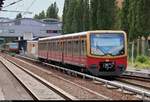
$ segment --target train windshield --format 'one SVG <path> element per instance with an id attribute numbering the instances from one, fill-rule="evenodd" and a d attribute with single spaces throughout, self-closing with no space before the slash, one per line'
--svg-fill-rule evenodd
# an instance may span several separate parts
<path id="1" fill-rule="evenodd" d="M 91 45 L 91 53 L 92 55 L 101 56 L 109 55 L 114 56 L 124 55 L 125 53 L 125 41 L 124 34 L 92 34 L 90 35 Z"/>

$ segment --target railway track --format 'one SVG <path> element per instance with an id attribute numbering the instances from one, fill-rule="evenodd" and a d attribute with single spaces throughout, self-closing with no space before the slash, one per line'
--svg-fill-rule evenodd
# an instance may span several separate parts
<path id="1" fill-rule="evenodd" d="M 105 86 L 110 89 L 112 87 L 116 87 L 118 90 L 118 88 L 121 89 L 121 92 L 127 91 L 140 95 L 143 100 L 149 98 L 150 97 L 150 93 L 148 92 L 142 92 L 144 91 L 137 89 L 133 89 L 135 88 L 124 85 L 117 84 L 116 82 L 113 82 L 102 79 L 95 77 L 83 74 L 83 73 L 76 72 L 71 70 L 65 69 L 61 67 L 58 66 L 58 68 L 55 67 L 57 66 L 51 65 L 51 67 L 55 68 L 62 71 L 63 72 L 67 72 L 71 75 L 78 76 L 82 76 L 84 80 L 84 78 L 92 79 L 92 83 L 93 82 L 100 84 L 100 83 L 104 86 Z M 44 63 L 46 65 L 50 66 L 50 64 Z M 136 95 L 132 96 L 132 97 L 136 97 L 134 96 Z M 32 61 L 34 61 L 33 58 Z"/>
<path id="2" fill-rule="evenodd" d="M 13 75 L 23 86 L 33 98 L 33 99 L 38 100 L 77 100 L 76 98 L 65 92 L 59 88 L 49 83 L 43 79 L 31 72 L 22 67 L 18 67 L 20 66 L 15 64 L 11 61 L 9 60 L 7 60 L 4 58 L 0 56 L 0 60 L 3 64 Z"/>
<path id="3" fill-rule="evenodd" d="M 143 78 L 139 77 L 129 76 L 123 75 L 125 76 L 121 76 L 115 79 L 121 82 L 127 83 L 133 85 L 137 86 L 141 88 L 143 88 L 149 90 L 150 90 L 150 79 L 149 78 L 145 78 L 141 77 Z"/>
<path id="4" fill-rule="evenodd" d="M 109 97 L 102 95 L 99 93 L 98 93 L 86 88 L 86 87 L 81 86 L 68 80 L 64 79 L 64 78 L 53 75 L 50 75 L 51 73 L 46 73 L 48 72 L 44 73 L 46 72 L 43 73 L 48 74 L 51 79 L 54 79 L 50 81 L 55 81 L 58 85 L 63 87 L 63 85 L 65 86 L 69 86 L 66 84 L 70 84 L 69 87 L 66 88 L 65 93 L 66 91 L 67 90 L 72 88 L 74 89 L 70 90 L 72 92 L 78 90 L 77 92 L 74 92 L 74 97 L 73 95 L 71 96 L 75 98 L 71 100 L 79 100 L 77 99 L 82 100 L 88 100 L 86 99 L 91 100 L 111 100 Z M 16 62 L 15 64 L 13 59 L 13 63 L 8 57 L 8 60 L 12 62 L 12 63 L 16 65 Z M 18 65 L 17 66 L 21 68 L 23 67 L 19 65 Z M 43 75 L 45 74 L 42 74 L 42 76 Z M 39 72 L 41 73 L 41 71 Z M 79 94 L 76 94 L 77 93 Z"/>

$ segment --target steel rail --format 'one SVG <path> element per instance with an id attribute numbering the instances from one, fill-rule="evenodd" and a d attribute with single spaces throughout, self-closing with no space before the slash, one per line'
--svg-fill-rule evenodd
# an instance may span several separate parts
<path id="1" fill-rule="evenodd" d="M 150 73 L 136 72 L 138 71 L 134 72 L 136 71 L 126 71 L 122 74 L 125 76 L 130 76 L 142 78 L 150 79 Z"/>
<path id="2" fill-rule="evenodd" d="M 65 71 L 71 74 L 72 75 L 79 76 L 77 75 L 82 76 L 83 79 L 88 78 L 93 80 L 94 81 L 98 81 L 102 83 L 107 87 L 108 87 L 108 85 L 119 88 L 123 91 L 121 92 L 126 91 L 132 92 L 141 96 L 142 96 L 142 100 L 143 100 L 147 97 L 150 98 L 150 93 L 148 90 L 147 92 L 139 89 L 135 89 L 135 88 L 130 86 L 119 84 L 116 82 L 114 82 L 103 79 L 93 76 L 83 73 L 68 69 L 58 66 L 42 62 L 44 65 L 50 66 L 56 69 L 60 70 L 60 69 L 64 72 Z M 26 59 L 31 60 L 36 62 L 36 61 L 40 62 L 37 60 L 36 60 L 22 56 L 18 55 L 21 57 Z"/>

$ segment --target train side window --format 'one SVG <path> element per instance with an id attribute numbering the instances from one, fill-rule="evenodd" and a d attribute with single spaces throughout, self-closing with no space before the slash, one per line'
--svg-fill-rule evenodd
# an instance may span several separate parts
<path id="1" fill-rule="evenodd" d="M 57 39 L 57 52 L 59 52 L 59 46 L 60 48 L 59 44 L 59 41 Z"/>
<path id="2" fill-rule="evenodd" d="M 55 46 L 55 42 L 53 41 L 53 51 L 55 51 L 55 47 L 54 46 Z"/>
<path id="3" fill-rule="evenodd" d="M 51 40 L 49 43 L 49 51 L 51 51 Z"/>
<path id="4" fill-rule="evenodd" d="M 71 45 L 71 41 L 68 41 L 68 54 L 71 55 L 72 54 L 71 51 L 72 53 Z"/>
<path id="5" fill-rule="evenodd" d="M 68 50 L 68 44 L 69 46 L 68 41 L 66 41 L 66 54 L 67 56 L 69 51 Z"/>
<path id="6" fill-rule="evenodd" d="M 40 51 L 40 43 L 38 43 L 38 48 Z"/>
<path id="7" fill-rule="evenodd" d="M 84 40 L 82 40 L 81 43 L 81 56 L 85 55 L 84 54 Z"/>
<path id="8" fill-rule="evenodd" d="M 67 40 L 65 43 L 66 49 L 65 47 L 66 53 L 67 56 Z"/>
<path id="9" fill-rule="evenodd" d="M 41 43 L 41 50 L 45 50 L 43 48 L 43 43 Z"/>
<path id="10" fill-rule="evenodd" d="M 48 42 L 46 40 L 45 45 L 46 45 L 45 48 L 46 52 L 48 49 Z"/>
<path id="11" fill-rule="evenodd" d="M 85 56 L 86 54 L 86 40 L 82 40 L 81 43 L 81 56 Z"/>
<path id="12" fill-rule="evenodd" d="M 57 40 L 56 44 L 57 42 L 57 52 L 59 52 L 59 41 Z"/>
<path id="13" fill-rule="evenodd" d="M 59 52 L 59 41 L 57 39 L 57 52 Z"/>
<path id="14" fill-rule="evenodd" d="M 43 46 L 43 50 L 45 50 L 45 47 L 46 46 L 45 43 L 44 41 Z M 45 45 L 45 46 L 44 46 L 44 45 Z"/>
<path id="15" fill-rule="evenodd" d="M 86 40 L 84 40 L 84 49 L 83 47 L 84 51 L 84 52 L 85 57 L 87 53 L 86 44 Z"/>
<path id="16" fill-rule="evenodd" d="M 67 41 L 67 54 L 68 56 L 70 52 L 69 49 L 69 41 Z"/>
<path id="17" fill-rule="evenodd" d="M 64 41 L 64 48 L 65 56 L 67 53 L 67 43 L 68 42 Z"/>
<path id="18" fill-rule="evenodd" d="M 64 53 L 63 49 L 64 50 L 63 48 L 64 46 L 63 47 L 64 43 L 65 42 L 61 42 L 61 50 L 60 51 Z"/>
<path id="19" fill-rule="evenodd" d="M 54 50 L 54 42 L 52 40 L 51 48 L 53 52 Z"/>
<path id="20" fill-rule="evenodd" d="M 54 47 L 56 52 L 57 50 L 57 42 L 55 40 L 55 46 Z"/>
<path id="21" fill-rule="evenodd" d="M 74 44 L 74 50 L 73 50 L 75 55 L 77 55 L 78 57 L 79 53 L 79 41 L 75 41 Z"/>
<path id="22" fill-rule="evenodd" d="M 62 44 L 62 51 L 64 55 L 65 53 L 65 41 L 63 41 Z"/>
<path id="23" fill-rule="evenodd" d="M 57 41 L 55 41 L 55 50 L 57 53 Z"/>
<path id="24" fill-rule="evenodd" d="M 63 51 L 64 49 L 64 54 L 66 54 L 66 45 L 64 40 L 63 45 L 64 43 L 64 48 Z"/>
<path id="25" fill-rule="evenodd" d="M 56 42 L 54 40 L 54 51 L 56 51 Z"/>
<path id="26" fill-rule="evenodd" d="M 77 42 L 73 41 L 73 55 L 76 55 L 76 43 Z"/>

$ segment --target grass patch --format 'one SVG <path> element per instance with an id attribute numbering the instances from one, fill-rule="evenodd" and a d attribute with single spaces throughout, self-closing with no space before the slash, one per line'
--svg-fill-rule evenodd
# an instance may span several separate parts
<path id="1" fill-rule="evenodd" d="M 13 52 L 9 52 L 9 55 L 14 56 L 17 54 Z"/>
<path id="2" fill-rule="evenodd" d="M 150 69 L 150 58 L 146 56 L 138 56 L 135 60 L 135 62 L 133 66 L 137 69 Z M 131 64 L 131 61 L 129 61 L 129 64 Z"/>

